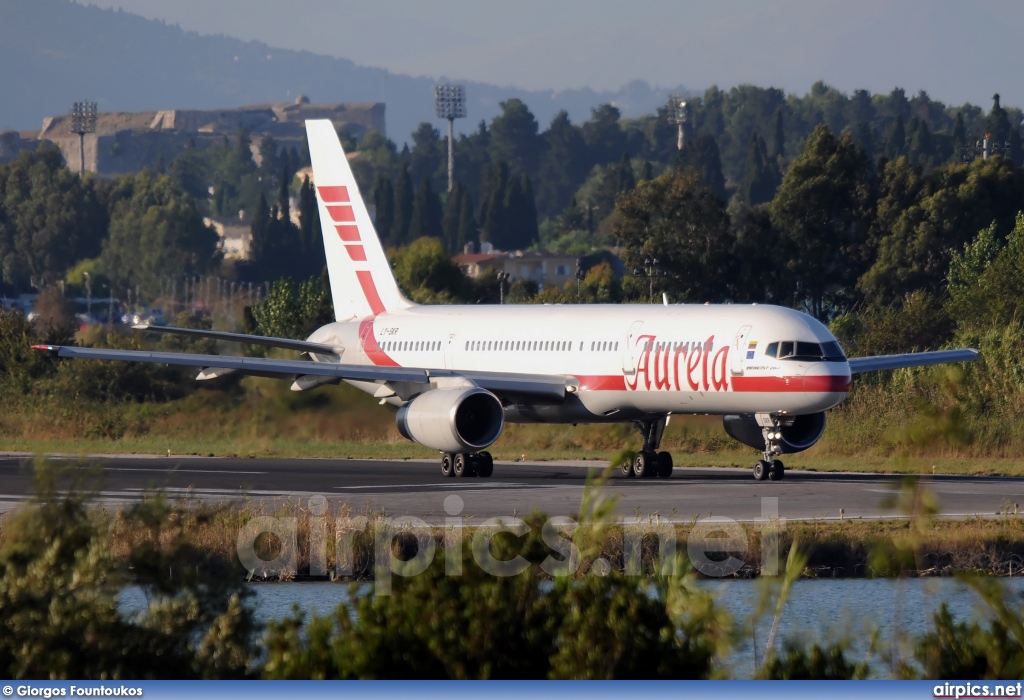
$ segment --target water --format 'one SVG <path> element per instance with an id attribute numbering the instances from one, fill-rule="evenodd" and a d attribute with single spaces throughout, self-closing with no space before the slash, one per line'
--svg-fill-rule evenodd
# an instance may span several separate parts
<path id="1" fill-rule="evenodd" d="M 795 583 L 781 617 L 777 643 L 791 637 L 822 642 L 847 640 L 852 642 L 852 659 L 858 661 L 868 652 L 867 644 L 873 632 L 877 632 L 882 641 L 905 640 L 922 635 L 932 627 L 932 615 L 944 601 L 958 620 L 981 619 L 987 615 L 977 595 L 961 582 L 951 578 L 927 578 L 923 579 L 850 579 L 800 580 Z M 253 583 L 255 616 L 263 623 L 291 615 L 294 605 L 307 613 L 330 614 L 340 604 L 349 600 L 349 585 L 321 582 Z M 743 580 L 700 580 L 697 585 L 715 595 L 716 601 L 738 621 L 747 621 L 756 609 L 760 593 L 758 582 Z M 747 623 L 745 637 L 726 663 L 731 676 L 750 676 L 754 666 L 754 639 L 758 658 L 762 657 L 772 621 L 774 606 L 753 631 Z M 125 589 L 119 602 L 125 612 L 134 612 L 146 607 L 145 597 L 139 589 Z M 886 677 L 890 656 L 871 658 L 871 665 L 878 675 Z M 1024 594 L 1024 578 L 1006 578 L 1002 582 L 1018 596 Z M 372 584 L 366 584 L 360 591 L 370 591 Z"/>

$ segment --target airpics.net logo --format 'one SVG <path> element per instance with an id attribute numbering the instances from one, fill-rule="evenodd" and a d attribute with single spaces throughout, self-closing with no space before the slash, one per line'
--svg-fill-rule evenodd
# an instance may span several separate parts
<path id="1" fill-rule="evenodd" d="M 933 698 L 950 698 L 956 700 L 968 700 L 978 698 L 1021 698 L 1023 683 L 1019 682 L 1002 684 L 996 683 L 969 683 L 957 684 L 948 682 L 933 686 Z"/>
<path id="2" fill-rule="evenodd" d="M 416 516 L 380 517 L 329 515 L 330 503 L 322 494 L 310 497 L 301 517 L 260 516 L 252 518 L 239 529 L 236 551 L 240 562 L 253 577 L 291 579 L 299 573 L 300 532 L 304 551 L 308 553 L 308 574 L 312 577 L 349 577 L 365 571 L 372 574 L 376 594 L 390 595 L 394 576 L 409 577 L 424 573 L 442 548 L 446 576 L 462 576 L 463 548 L 468 544 L 473 564 L 495 577 L 513 577 L 535 566 L 550 576 L 573 576 L 582 571 L 587 575 L 607 576 L 616 566 L 626 576 L 641 576 L 643 569 L 671 575 L 681 554 L 678 525 L 657 517 L 620 520 L 609 536 L 619 538 L 609 549 L 618 553 L 614 562 L 602 556 L 585 562 L 576 536 L 583 524 L 569 517 L 551 517 L 541 524 L 516 517 L 495 517 L 479 522 L 465 516 L 465 504 L 461 496 L 450 494 L 444 500 L 445 519 L 432 524 Z M 744 558 L 750 550 L 749 534 L 738 521 L 719 516 L 710 516 L 689 522 L 684 544 L 686 557 L 696 571 L 711 578 L 736 575 L 748 563 Z M 779 516 L 778 497 L 763 497 L 761 517 L 754 522 L 760 538 L 759 574 L 779 574 L 779 536 L 786 524 Z M 492 544 L 503 533 L 522 540 L 538 531 L 550 554 L 537 564 L 519 555 L 499 559 Z M 258 543 L 269 538 L 276 543 L 272 553 Z M 356 538 L 363 539 L 363 558 L 356 552 Z M 328 568 L 328 548 L 333 548 L 335 566 Z"/>

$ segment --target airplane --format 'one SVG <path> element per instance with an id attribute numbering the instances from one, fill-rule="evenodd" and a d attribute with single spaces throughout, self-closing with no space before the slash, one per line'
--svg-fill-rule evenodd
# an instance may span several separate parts
<path id="1" fill-rule="evenodd" d="M 297 351 L 309 358 L 297 360 L 57 346 L 35 346 L 60 357 L 145 362 L 201 367 L 197 381 L 236 373 L 288 379 L 295 392 L 345 382 L 397 408 L 397 428 L 404 437 L 440 452 L 441 472 L 446 477 L 491 477 L 494 463 L 487 449 L 499 438 L 506 423 L 633 423 L 642 433 L 642 449 L 621 470 L 623 476 L 669 478 L 673 471 L 672 455 L 658 449 L 670 415 L 721 415 L 727 435 L 764 453 L 752 468 L 755 480 L 782 480 L 786 470 L 779 456 L 808 450 L 824 435 L 827 411 L 846 400 L 854 374 L 978 359 L 977 349 L 958 349 L 848 359 L 834 336 L 816 319 L 795 309 L 759 304 L 545 305 L 418 305 L 402 296 L 331 121 L 309 120 L 306 125 L 336 320 L 301 340 L 148 325 L 135 326 L 138 330 L 263 345 Z"/>

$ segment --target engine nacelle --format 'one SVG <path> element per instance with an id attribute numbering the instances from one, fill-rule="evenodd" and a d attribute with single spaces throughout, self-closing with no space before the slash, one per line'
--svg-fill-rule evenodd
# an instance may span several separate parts
<path id="1" fill-rule="evenodd" d="M 791 424 L 779 427 L 783 437 L 777 443 L 784 454 L 800 452 L 812 447 L 823 435 L 826 423 L 825 413 L 821 412 L 807 415 L 793 416 Z M 728 435 L 739 442 L 760 450 L 765 449 L 765 443 L 761 427 L 753 414 L 727 415 L 723 417 L 723 425 Z"/>
<path id="2" fill-rule="evenodd" d="M 434 389 L 421 394 L 398 409 L 396 426 L 403 437 L 443 452 L 456 453 L 468 453 L 477 452 L 491 445 L 501 434 L 504 423 L 504 414 L 501 402 L 495 395 L 479 387 L 459 387 L 461 388 Z"/>

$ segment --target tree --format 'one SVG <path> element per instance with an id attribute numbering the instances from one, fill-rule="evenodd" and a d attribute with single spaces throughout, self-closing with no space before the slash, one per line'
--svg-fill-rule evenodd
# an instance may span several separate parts
<path id="1" fill-rule="evenodd" d="M 108 217 L 91 178 L 82 179 L 66 168 L 59 150 L 45 145 L 38 150 L 21 152 L 17 160 L 0 167 L 0 282 L 21 290 L 55 283 L 79 260 L 97 256 L 108 225 Z"/>
<path id="2" fill-rule="evenodd" d="M 987 136 L 997 144 L 1001 145 L 1007 142 L 1009 139 L 1011 128 L 1010 120 L 1006 111 L 1000 104 L 1000 96 L 998 93 L 993 95 L 993 106 L 985 122 L 985 131 Z"/>
<path id="3" fill-rule="evenodd" d="M 410 176 L 414 182 L 419 182 L 426 178 L 430 180 L 432 185 L 439 187 L 446 182 L 446 166 L 447 158 L 446 149 L 438 131 L 426 122 L 422 122 L 412 134 L 412 147 L 410 151 L 409 164 Z"/>
<path id="4" fill-rule="evenodd" d="M 792 163 L 783 179 L 770 208 L 772 225 L 783 234 L 791 256 L 785 266 L 798 286 L 798 292 L 810 312 L 820 319 L 824 316 L 827 302 L 839 299 L 850 290 L 869 261 L 866 246 L 874 201 L 871 165 L 862 151 L 847 134 L 838 140 L 826 126 L 819 126 L 809 137 L 800 156 Z"/>
<path id="5" fill-rule="evenodd" d="M 703 135 L 692 141 L 685 144 L 679 158 L 681 168 L 695 173 L 704 185 L 723 201 L 727 199 L 724 176 L 718 147 L 714 138 L 709 135 Z"/>
<path id="6" fill-rule="evenodd" d="M 110 230 L 102 251 L 103 266 L 116 288 L 139 287 L 146 296 L 155 297 L 160 292 L 160 276 L 198 275 L 220 262 L 217 233 L 205 224 L 193 201 L 167 177 L 144 171 L 140 174 L 124 176 L 114 184 L 110 197 Z"/>
<path id="7" fill-rule="evenodd" d="M 785 157 L 785 142 L 784 123 L 782 110 L 778 109 L 775 113 L 774 122 L 772 133 L 770 156 L 778 165 Z"/>
<path id="8" fill-rule="evenodd" d="M 470 284 L 461 268 L 454 262 L 439 239 L 423 237 L 391 252 L 390 257 L 396 280 L 405 294 L 418 303 L 454 303 L 467 300 L 466 294 Z"/>
<path id="9" fill-rule="evenodd" d="M 905 127 L 902 114 L 899 114 L 896 118 L 886 138 L 885 151 L 885 156 L 891 160 L 906 155 L 906 136 Z"/>
<path id="10" fill-rule="evenodd" d="M 412 216 L 414 204 L 414 195 L 412 181 L 407 162 L 402 167 L 398 180 L 394 189 L 394 220 L 391 228 L 390 241 L 393 245 L 400 245 L 407 242 L 412 221 Z"/>
<path id="11" fill-rule="evenodd" d="M 960 249 L 995 220 L 998 240 L 1002 240 L 1012 228 L 1024 196 L 1024 173 L 1004 158 L 979 159 L 968 164 L 948 165 L 933 171 L 923 178 L 916 198 L 903 198 L 898 210 L 891 215 L 892 224 L 888 230 L 879 227 L 878 251 L 873 263 L 857 285 L 872 304 L 885 305 L 918 289 L 924 289 L 934 296 L 942 295 L 952 251 Z"/>
<path id="12" fill-rule="evenodd" d="M 516 174 L 526 173 L 536 174 L 540 155 L 541 141 L 538 135 L 538 125 L 534 116 L 521 100 L 513 98 L 500 103 L 502 113 L 492 120 L 489 136 L 489 150 L 491 159 L 496 162 L 504 162 Z"/>
<path id="13" fill-rule="evenodd" d="M 441 239 L 443 235 L 442 218 L 442 210 L 440 200 L 431 187 L 429 177 L 425 177 L 417 192 L 412 213 L 412 219 L 409 230 L 409 237 L 413 240 L 423 237 L 429 237 Z"/>
<path id="14" fill-rule="evenodd" d="M 566 112 L 562 110 L 553 119 L 547 131 L 543 134 L 544 144 L 544 152 L 541 158 L 538 179 L 538 198 L 537 207 L 542 216 L 550 216 L 563 209 L 586 176 L 590 155 L 580 129 L 572 124 Z"/>
<path id="15" fill-rule="evenodd" d="M 588 150 L 589 166 L 610 163 L 627 148 L 626 139 L 620 124 L 620 112 L 617 107 L 610 104 L 603 104 L 592 110 L 590 119 L 582 125 L 582 136 Z"/>
<path id="16" fill-rule="evenodd" d="M 744 178 L 739 187 L 739 196 L 749 204 L 758 204 L 770 201 L 774 197 L 776 189 L 781 179 L 777 168 L 768 155 L 765 142 L 755 133 L 751 138 L 749 154 Z"/>
<path id="17" fill-rule="evenodd" d="M 373 196 L 375 207 L 375 217 L 374 226 L 377 234 L 383 244 L 387 245 L 391 240 L 395 217 L 395 193 L 390 179 L 379 174 L 373 192 Z"/>
<path id="18" fill-rule="evenodd" d="M 658 280 L 658 286 L 679 301 L 720 301 L 731 295 L 724 284 L 732 238 L 724 203 L 693 174 L 671 171 L 660 177 L 639 183 L 635 189 L 620 198 L 616 208 L 619 218 L 614 230 L 624 245 L 623 259 L 628 269 L 641 268 L 646 259 L 657 258 L 668 277 Z M 631 277 L 626 280 L 627 290 L 636 298 L 648 298 L 647 280 Z"/>

